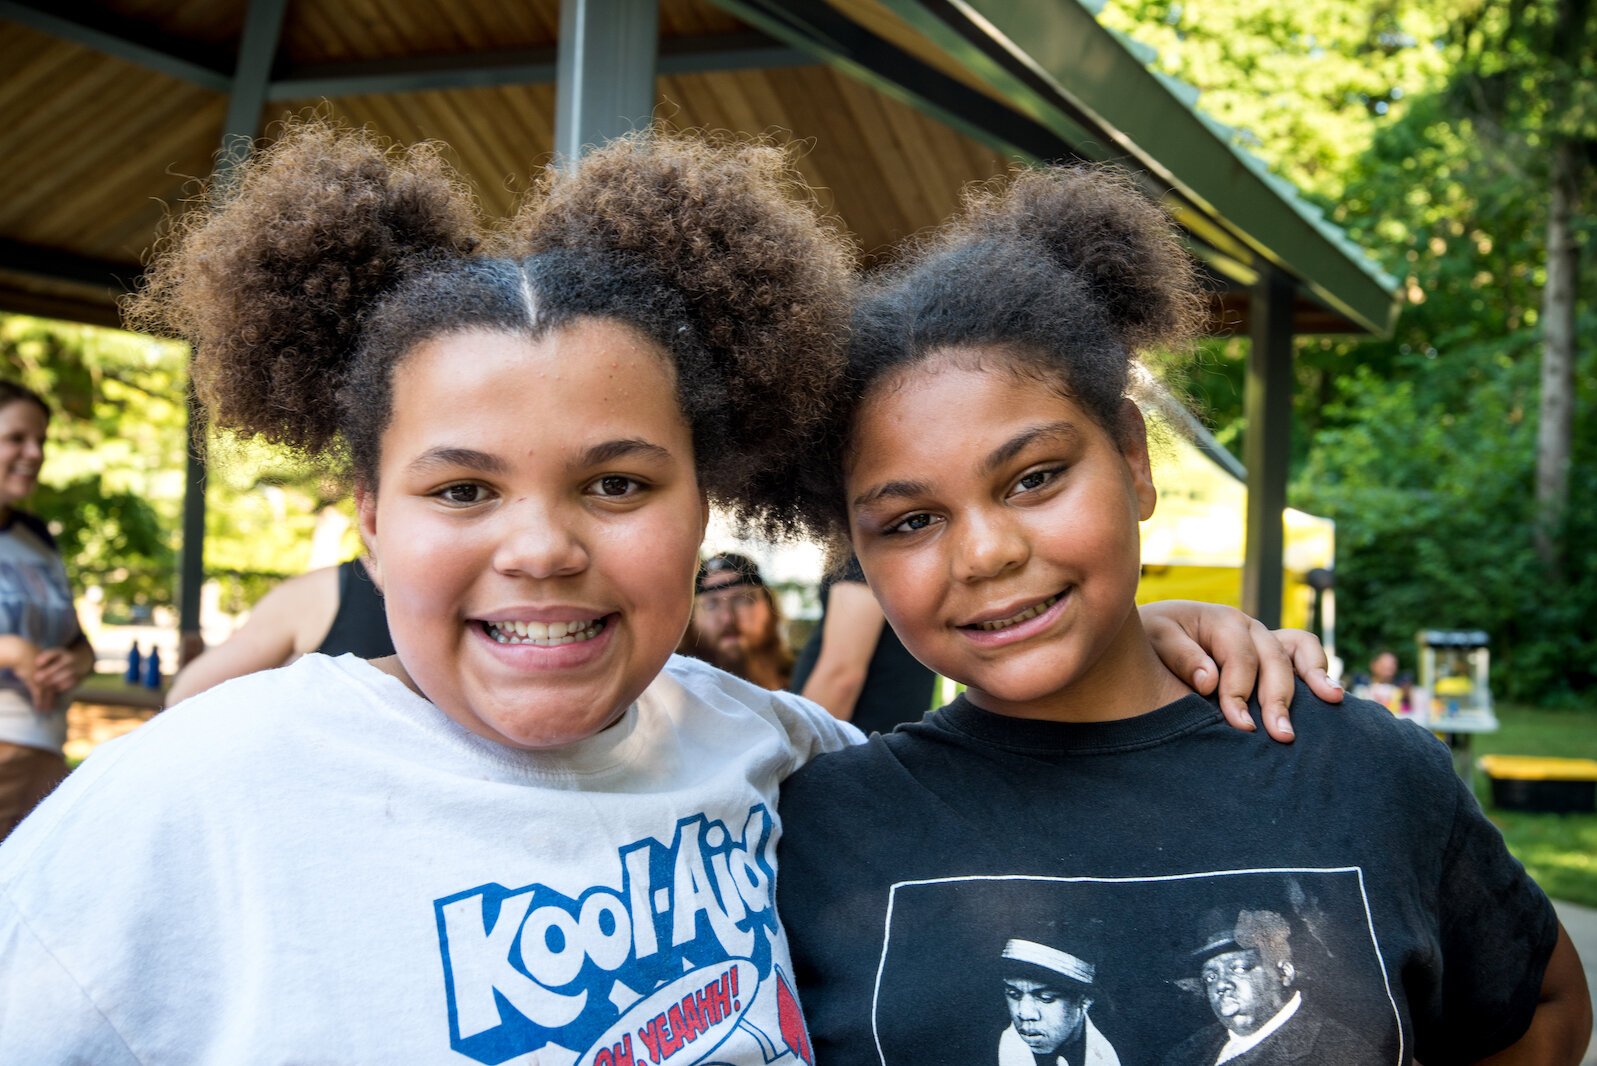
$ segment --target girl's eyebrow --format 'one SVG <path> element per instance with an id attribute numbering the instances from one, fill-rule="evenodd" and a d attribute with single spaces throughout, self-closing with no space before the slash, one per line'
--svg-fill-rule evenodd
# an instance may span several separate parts
<path id="1" fill-rule="evenodd" d="M 409 469 L 415 472 L 423 472 L 434 467 L 463 467 L 488 474 L 502 475 L 508 472 L 509 464 L 498 456 L 468 448 L 452 446 L 440 446 L 426 450 L 409 464 Z M 668 449 L 643 439 L 630 438 L 606 441 L 591 446 L 583 450 L 570 465 L 579 468 L 605 464 L 623 457 L 641 457 L 662 461 L 669 461 L 673 455 Z"/>
<path id="2" fill-rule="evenodd" d="M 1055 438 L 1066 444 L 1073 443 L 1080 438 L 1080 433 L 1074 424 L 1068 421 L 1061 420 L 1027 427 L 993 450 L 982 463 L 982 473 L 992 473 L 1032 444 L 1040 440 Z"/>
<path id="3" fill-rule="evenodd" d="M 449 446 L 440 446 L 426 450 L 409 463 L 410 471 L 420 473 L 436 467 L 463 467 L 491 474 L 504 474 L 509 466 L 499 457 L 469 448 Z"/>
<path id="4" fill-rule="evenodd" d="M 668 449 L 641 438 L 627 438 L 607 441 L 593 445 L 585 449 L 572 464 L 575 468 L 602 465 L 623 457 L 648 459 L 663 462 L 671 461 L 673 455 Z"/>
<path id="5" fill-rule="evenodd" d="M 924 496 L 930 493 L 929 483 L 921 481 L 896 480 L 880 484 L 856 496 L 852 502 L 853 507 L 858 508 L 870 505 L 887 498 L 912 498 Z"/>

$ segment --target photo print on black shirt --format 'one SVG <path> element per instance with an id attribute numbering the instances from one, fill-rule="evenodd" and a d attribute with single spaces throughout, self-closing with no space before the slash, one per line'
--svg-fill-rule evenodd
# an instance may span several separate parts
<path id="1" fill-rule="evenodd" d="M 883 1066 L 920 1066 L 931 1061 L 1004 1066 L 1217 1066 L 1394 1064 L 1406 1058 L 1400 1018 L 1373 928 L 1362 873 L 1358 868 L 1243 870 L 1143 878 L 972 876 L 905 882 L 893 885 L 873 1006 L 874 1033 Z"/>

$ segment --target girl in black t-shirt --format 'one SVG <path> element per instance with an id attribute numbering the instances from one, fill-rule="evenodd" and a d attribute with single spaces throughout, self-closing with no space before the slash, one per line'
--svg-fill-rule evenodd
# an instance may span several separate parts
<path id="1" fill-rule="evenodd" d="M 968 687 L 962 705 L 983 717 L 981 743 L 961 748 L 959 721 L 910 728 L 872 747 L 822 758 L 784 789 L 783 909 L 819 1051 L 865 1044 L 857 1013 L 898 993 L 886 977 L 906 949 L 880 930 L 908 913 L 918 885 L 962 880 L 974 899 L 1015 869 L 1075 874 L 1120 864 L 1119 855 L 1083 872 L 1067 864 L 1092 840 L 1110 839 L 1144 863 L 1169 842 L 1133 828 L 1140 809 L 1109 806 L 1148 782 L 1100 774 L 1079 761 L 1028 791 L 1026 775 L 1044 763 L 1042 725 L 1064 722 L 1076 737 L 1188 700 L 1192 689 L 1158 659 L 1136 608 L 1140 522 L 1152 516 L 1156 499 L 1144 420 L 1132 398 L 1138 351 L 1175 346 L 1191 336 L 1206 310 L 1193 267 L 1168 219 L 1122 174 L 1094 167 L 1033 171 L 971 198 L 964 216 L 866 289 L 854 312 L 846 393 L 827 444 L 808 457 L 814 522 L 853 548 L 893 630 L 922 663 Z M 1547 937 L 1524 937 L 1507 957 L 1495 945 L 1467 944 L 1447 960 L 1447 981 L 1405 989 L 1416 1015 L 1434 989 L 1455 1008 L 1512 984 L 1513 1017 L 1471 1020 L 1498 1028 L 1458 1061 L 1570 1063 L 1580 1060 L 1591 1013 L 1575 949 L 1547 913 Z M 1201 1051 L 1201 1061 L 1272 1062 L 1268 1034 L 1298 1040 L 1329 995 L 1293 999 L 1295 975 L 1286 963 L 1251 976 L 1278 999 L 1243 1010 L 1241 993 L 1211 996 L 1206 1028 L 1230 1043 Z M 1263 794 L 1297 755 L 1272 744 L 1242 773 L 1208 783 L 1211 790 Z M 873 782 L 882 818 L 841 829 L 823 808 L 849 794 L 853 777 Z M 1513 869 L 1502 913 L 1523 896 L 1540 917 L 1551 908 L 1491 834 L 1479 855 Z M 1412 928 L 1427 928 L 1449 901 L 1393 891 Z M 1051 787 L 1078 798 L 1063 822 L 1024 817 Z M 873 988 L 845 988 L 848 947 L 855 943 Z M 1004 795 L 1012 816 L 983 821 L 984 789 Z M 869 1022 L 888 1048 L 897 1021 L 885 1008 Z M 1015 1016 L 1014 1030 L 1037 1043 L 1044 1025 Z M 825 936 L 806 940 L 810 908 L 829 924 Z M 1427 862 L 1416 854 L 1382 857 L 1395 870 Z M 993 774 L 1000 752 L 1019 753 L 1011 773 Z M 1127 773 L 1154 773 L 1158 762 L 1128 760 Z M 929 1009 L 939 1040 L 953 1015 Z M 1127 750 L 1156 747 L 1168 738 L 1142 735 Z M 1307 809 L 1328 795 L 1304 783 Z M 1193 796 L 1199 823 L 1212 797 Z M 1091 966 L 1081 966 L 1083 988 L 1096 988 Z M 875 909 L 854 925 L 846 912 L 854 908 Z M 1247 954 L 1229 941 L 1210 954 Z M 930 919 L 943 941 L 960 933 Z M 1354 853 L 1333 844 L 1311 857 Z M 1390 773 L 1414 768 L 1394 753 Z M 1321 675 L 1310 686 L 1326 696 L 1330 682 Z M 1492 973 L 1472 986 L 1471 967 Z M 1304 1062 L 1347 1061 L 1309 1053 Z M 1297 854 L 1288 840 L 1272 855 Z M 1232 852 L 1216 843 L 1208 859 Z"/>

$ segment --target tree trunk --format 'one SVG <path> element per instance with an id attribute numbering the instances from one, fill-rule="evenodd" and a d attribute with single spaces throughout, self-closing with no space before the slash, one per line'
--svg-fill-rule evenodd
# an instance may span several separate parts
<path id="1" fill-rule="evenodd" d="M 1576 143 L 1561 137 L 1554 146 L 1547 224 L 1546 275 L 1541 311 L 1542 333 L 1541 391 L 1537 457 L 1537 504 L 1536 551 L 1550 581 L 1560 581 L 1563 575 L 1563 527 L 1568 502 L 1576 360 L 1576 287 L 1579 263 L 1572 223 L 1576 210 L 1577 181 L 1580 162 Z"/>

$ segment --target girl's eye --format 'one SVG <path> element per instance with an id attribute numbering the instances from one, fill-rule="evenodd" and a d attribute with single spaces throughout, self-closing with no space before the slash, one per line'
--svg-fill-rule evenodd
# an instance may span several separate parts
<path id="1" fill-rule="evenodd" d="M 621 498 L 634 495 L 642 489 L 641 484 L 632 478 L 620 475 L 607 475 L 596 480 L 591 487 L 591 491 L 596 495 L 606 498 Z"/>
<path id="2" fill-rule="evenodd" d="M 910 515 L 888 528 L 887 532 L 891 534 L 905 534 L 921 531 L 929 527 L 939 519 L 928 513 L 921 512 Z"/>
<path id="3" fill-rule="evenodd" d="M 1063 472 L 1063 467 L 1031 471 L 1024 475 L 1017 481 L 1013 494 L 1035 491 L 1047 485 L 1053 481 Z"/>
<path id="4" fill-rule="evenodd" d="M 457 483 L 443 487 L 435 495 L 446 503 L 462 506 L 476 504 L 486 499 L 487 491 L 483 486 L 473 483 Z"/>

